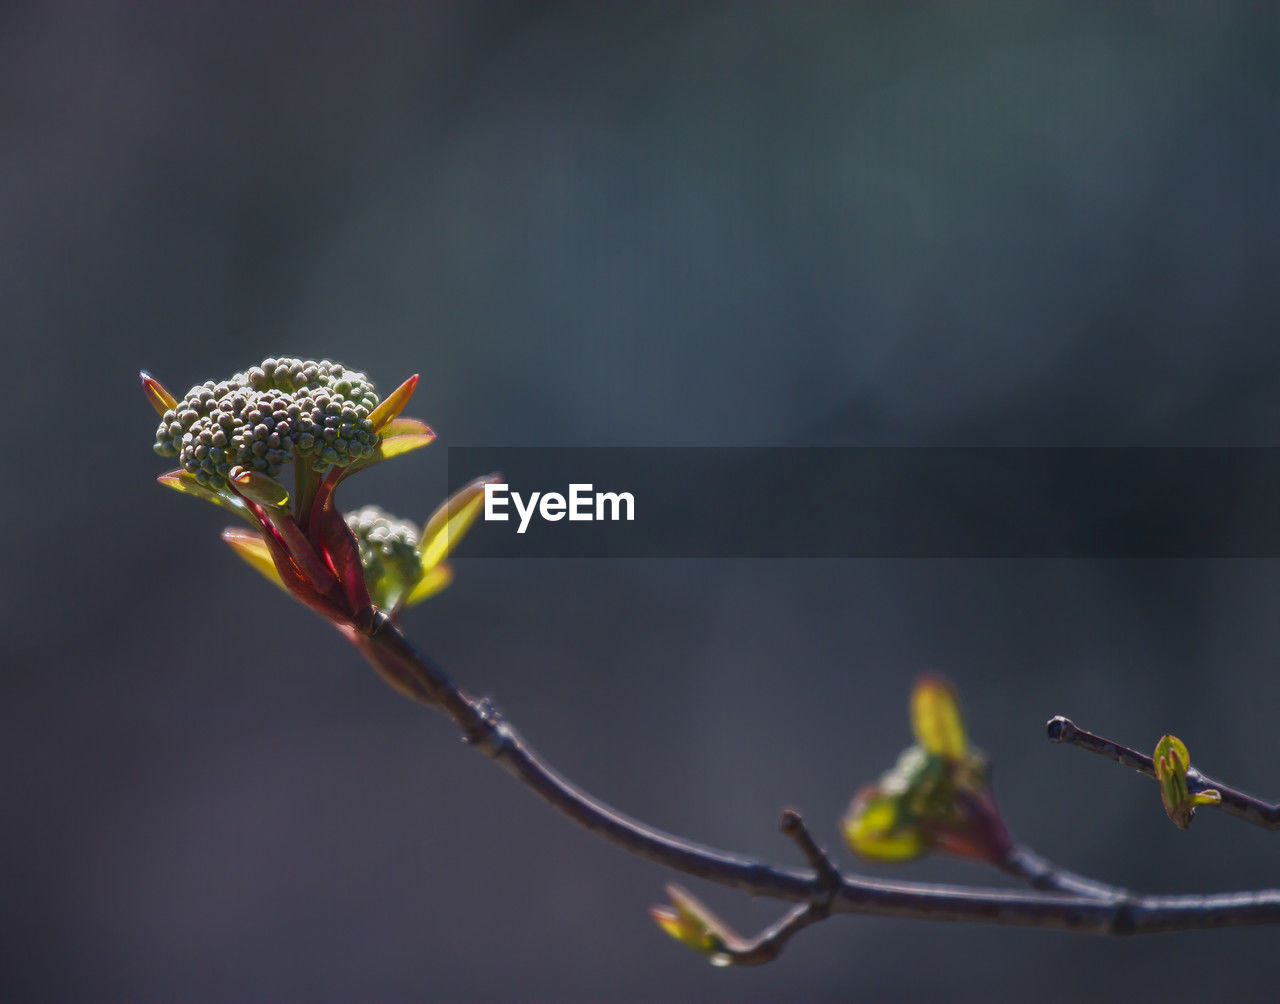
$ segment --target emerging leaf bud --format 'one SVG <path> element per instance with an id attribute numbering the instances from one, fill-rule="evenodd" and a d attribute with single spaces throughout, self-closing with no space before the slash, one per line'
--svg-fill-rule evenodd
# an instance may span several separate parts
<path id="1" fill-rule="evenodd" d="M 1004 860 L 1013 846 L 990 791 L 985 757 L 969 748 L 954 689 L 937 675 L 926 675 L 917 682 L 910 703 L 912 725 L 918 742 L 903 752 L 894 767 L 856 795 L 841 825 L 845 839 L 856 853 L 875 860 L 900 861 L 917 858 L 935 849 L 962 856 L 995 862 Z"/>
<path id="2" fill-rule="evenodd" d="M 1160 786 L 1162 802 L 1171 821 L 1181 829 L 1188 829 L 1198 806 L 1221 803 L 1221 793 L 1214 789 L 1206 789 L 1193 794 L 1189 789 L 1188 778 L 1190 759 L 1186 746 L 1176 736 L 1166 735 L 1159 740 L 1153 758 L 1157 780 Z"/>
<path id="3" fill-rule="evenodd" d="M 842 830 L 847 842 L 856 853 L 869 859 L 890 862 L 910 860 L 927 854 L 933 848 L 933 840 L 920 821 L 910 816 L 900 795 L 887 793 L 881 785 L 873 784 L 865 787 L 856 795 L 842 824 Z"/>
<path id="4" fill-rule="evenodd" d="M 708 956 L 713 965 L 723 966 L 730 965 L 733 961 L 727 950 L 728 946 L 739 940 L 732 932 L 728 931 L 715 915 L 689 892 L 676 884 L 668 884 L 666 890 L 672 905 L 653 906 L 650 911 L 652 917 L 662 930 L 671 937 L 701 954 Z"/>

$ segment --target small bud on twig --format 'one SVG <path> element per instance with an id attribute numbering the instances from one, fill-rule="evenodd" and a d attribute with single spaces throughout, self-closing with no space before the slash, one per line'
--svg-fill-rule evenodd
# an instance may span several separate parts
<path id="1" fill-rule="evenodd" d="M 1185 745 L 1177 737 L 1167 734 L 1158 741 L 1153 758 L 1156 776 L 1159 783 L 1162 801 L 1170 820 L 1181 829 L 1189 828 L 1197 807 L 1203 805 L 1215 805 L 1221 802 L 1221 794 L 1217 790 L 1209 789 L 1192 794 L 1189 790 L 1187 779 L 1190 762 L 1189 754 Z"/>

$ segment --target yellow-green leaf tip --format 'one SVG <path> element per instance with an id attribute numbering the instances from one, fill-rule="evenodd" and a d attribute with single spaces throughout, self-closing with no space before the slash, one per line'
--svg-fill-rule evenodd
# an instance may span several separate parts
<path id="1" fill-rule="evenodd" d="M 182 470 L 174 470 L 158 477 L 157 482 L 163 486 L 179 493 L 199 498 L 218 506 L 247 520 L 253 522 L 242 500 L 233 494 L 214 490 L 199 483 L 194 475 Z"/>
<path id="2" fill-rule="evenodd" d="M 688 892 L 678 885 L 672 884 L 665 887 L 672 905 L 653 906 L 649 912 L 660 928 L 673 939 L 702 954 L 712 958 L 713 963 L 723 965 L 733 961 L 726 953 L 726 940 L 719 923 L 707 908 Z"/>
<path id="3" fill-rule="evenodd" d="M 1160 787 L 1162 803 L 1171 821 L 1181 829 L 1187 829 L 1191 825 L 1197 806 L 1218 804 L 1221 800 L 1221 793 L 1210 788 L 1193 794 L 1189 789 L 1188 778 L 1190 759 L 1186 746 L 1176 736 L 1166 735 L 1159 740 L 1153 756 L 1156 777 Z"/>
<path id="4" fill-rule="evenodd" d="M 496 482 L 498 475 L 488 475 L 473 480 L 456 492 L 440 505 L 427 521 L 422 534 L 421 551 L 421 563 L 424 575 L 443 561 L 453 550 L 473 523 L 483 506 L 485 485 Z"/>
<path id="5" fill-rule="evenodd" d="M 419 374 L 413 374 L 373 409 L 369 416 L 374 431 L 379 432 L 390 422 L 398 416 L 413 395 L 419 378 Z"/>
<path id="6" fill-rule="evenodd" d="M 259 534 L 241 528 L 229 527 L 222 532 L 222 538 L 240 558 L 278 587 L 288 593 L 288 589 L 280 576 L 268 546 Z"/>
<path id="7" fill-rule="evenodd" d="M 952 761 L 959 761 L 965 757 L 967 739 L 955 689 L 941 676 L 927 673 L 918 680 L 912 692 L 910 704 L 910 714 L 913 731 L 918 741 L 928 752 Z"/>

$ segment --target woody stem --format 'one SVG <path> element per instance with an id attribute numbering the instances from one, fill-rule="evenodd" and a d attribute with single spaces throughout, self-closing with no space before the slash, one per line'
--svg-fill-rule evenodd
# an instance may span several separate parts
<path id="1" fill-rule="evenodd" d="M 915 882 L 880 881 L 842 873 L 833 889 L 830 875 L 775 866 L 749 857 L 708 847 L 667 833 L 629 817 L 580 790 L 543 761 L 487 701 L 477 701 L 458 688 L 436 664 L 417 650 L 386 614 L 378 613 L 370 630 L 359 638 L 361 653 L 383 673 L 402 680 L 401 690 L 444 711 L 461 730 L 464 740 L 490 758 L 546 802 L 579 825 L 627 851 L 670 868 L 752 894 L 785 901 L 814 903 L 829 898 L 829 912 L 867 914 L 1064 929 L 1112 935 L 1280 923 L 1280 889 L 1211 895 L 1145 896 L 1056 871 L 1030 852 L 1012 852 L 1007 871 L 1056 892 L 1027 892 Z"/>

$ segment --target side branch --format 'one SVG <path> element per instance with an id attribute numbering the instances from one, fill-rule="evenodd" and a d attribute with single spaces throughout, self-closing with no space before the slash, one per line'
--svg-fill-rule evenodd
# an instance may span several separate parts
<path id="1" fill-rule="evenodd" d="M 1104 757 L 1152 778 L 1156 778 L 1155 766 L 1152 758 L 1136 750 L 1078 727 L 1071 720 L 1061 716 L 1054 716 L 1046 725 L 1048 739 L 1054 743 L 1072 745 Z M 1280 804 L 1270 803 L 1218 781 L 1191 766 L 1187 771 L 1187 786 L 1192 795 L 1216 789 L 1222 798 L 1216 807 L 1227 813 L 1269 830 L 1280 829 Z"/>
<path id="2" fill-rule="evenodd" d="M 776 922 L 751 939 L 742 937 L 688 891 L 675 884 L 667 885 L 667 893 L 674 907 L 653 907 L 652 915 L 662 928 L 678 940 L 709 956 L 713 965 L 759 965 L 776 959 L 796 933 L 828 917 L 833 899 L 841 885 L 842 878 L 837 868 L 808 832 L 799 813 L 793 809 L 785 809 L 778 828 L 796 843 L 801 852 L 814 868 L 821 892 L 814 900 L 791 908 Z"/>
<path id="3" fill-rule="evenodd" d="M 1121 900 L 1131 895 L 1127 890 L 1076 874 L 1051 863 L 1030 848 L 1015 844 L 1003 861 L 997 863 L 996 867 L 1015 878 L 1036 889 L 1101 900 Z"/>
<path id="4" fill-rule="evenodd" d="M 842 877 L 837 867 L 811 836 L 800 815 L 795 809 L 786 809 L 781 815 L 779 829 L 793 840 L 815 871 L 815 882 L 819 890 L 814 899 L 804 905 L 795 907 L 750 943 L 739 947 L 740 954 L 731 960 L 738 964 L 759 964 L 776 958 L 793 936 L 801 930 L 828 917 L 831 910 L 832 902 L 842 883 Z"/>
<path id="5" fill-rule="evenodd" d="M 471 698 L 428 658 L 416 650 L 391 619 L 378 612 L 369 634 L 352 639 L 378 671 L 398 684 L 399 689 L 445 712 L 460 729 L 465 741 L 485 753 L 537 795 L 578 824 L 627 851 L 670 868 L 752 894 L 806 905 L 786 916 L 777 927 L 798 929 L 819 918 L 807 910 L 825 902 L 830 913 L 854 913 L 1064 929 L 1111 935 L 1218 927 L 1280 923 L 1280 890 L 1197 896 L 1141 896 L 1089 883 L 1089 895 L 958 887 L 915 882 L 879 881 L 838 873 L 833 865 L 806 872 L 783 868 L 688 841 L 627 817 L 575 787 L 544 763 L 488 702 Z M 1023 863 L 1028 876 L 1035 866 L 1029 859 Z"/>

